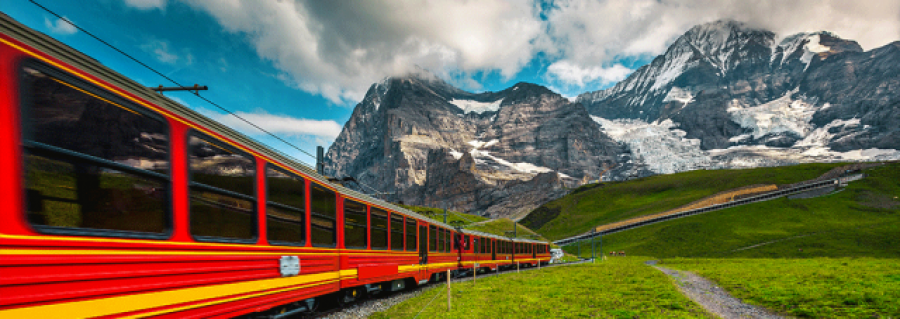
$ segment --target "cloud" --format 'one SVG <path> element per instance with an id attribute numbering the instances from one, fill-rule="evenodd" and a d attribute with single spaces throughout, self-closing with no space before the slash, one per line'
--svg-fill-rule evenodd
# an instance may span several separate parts
<path id="1" fill-rule="evenodd" d="M 551 75 L 577 83 L 580 74 L 602 74 L 598 66 L 607 65 L 627 57 L 655 56 L 663 53 L 676 38 L 695 25 L 722 19 L 731 19 L 744 22 L 751 26 L 773 31 L 781 38 L 800 32 L 829 30 L 844 38 L 856 40 L 867 50 L 900 39 L 900 0 L 880 0 L 860 2 L 837 0 L 795 0 L 791 1 L 769 0 L 752 1 L 734 0 L 608 0 L 603 1 L 555 1 L 546 11 L 550 48 L 546 51 L 560 58 L 565 64 L 557 66 L 557 70 Z"/>
<path id="2" fill-rule="evenodd" d="M 125 0 L 126 5 L 142 10 L 165 9 L 167 0 Z"/>
<path id="3" fill-rule="evenodd" d="M 50 31 L 52 33 L 62 35 L 70 35 L 75 33 L 79 30 L 70 22 L 70 20 L 64 16 L 63 18 L 52 21 L 45 17 L 44 21 L 45 25 Z"/>
<path id="4" fill-rule="evenodd" d="M 547 69 L 546 78 L 564 85 L 603 85 L 620 78 L 630 65 L 621 61 L 645 60 L 661 53 L 678 37 L 694 25 L 721 19 L 733 19 L 773 31 L 782 37 L 798 32 L 828 30 L 845 38 L 857 40 L 864 48 L 869 49 L 900 39 L 900 0 L 851 1 L 839 0 L 678 0 L 560 0 L 534 1 L 520 0 L 446 1 L 378 0 L 356 2 L 299 0 L 183 0 L 195 9 L 208 13 L 227 31 L 245 37 L 260 57 L 271 62 L 284 76 L 285 83 L 340 104 L 351 104 L 360 100 L 369 86 L 387 76 L 403 74 L 416 65 L 434 72 L 441 77 L 474 88 L 475 74 L 500 74 L 503 79 L 511 79 L 542 52 L 552 67 Z"/>
<path id="5" fill-rule="evenodd" d="M 558 81 L 570 85 L 574 85 L 580 87 L 584 87 L 586 83 L 597 82 L 602 85 L 614 83 L 625 79 L 628 75 L 634 71 L 620 64 L 614 64 L 613 66 L 606 68 L 599 66 L 580 66 L 567 60 L 563 60 L 552 63 L 547 69 L 547 76 L 552 80 Z"/>
<path id="6" fill-rule="evenodd" d="M 192 54 L 186 50 L 183 50 L 183 53 L 179 54 L 173 52 L 174 50 L 170 49 L 169 43 L 167 41 L 155 40 L 155 39 L 141 45 L 141 49 L 153 55 L 158 61 L 173 65 L 180 61 L 182 61 L 184 65 L 191 65 L 194 59 Z"/>
<path id="7" fill-rule="evenodd" d="M 279 115 L 269 114 L 261 111 L 256 113 L 240 112 L 235 112 L 235 114 L 261 127 L 270 133 L 281 136 L 309 136 L 323 139 L 329 141 L 333 141 L 341 132 L 343 126 L 332 120 L 312 120 Z M 248 135 L 261 136 L 266 134 L 234 116 L 202 108 L 196 108 L 198 112 L 236 130 Z"/>
<path id="8" fill-rule="evenodd" d="M 543 33 L 543 23 L 533 2 L 489 0 L 479 1 L 396 1 L 391 0 L 355 2 L 335 1 L 214 1 L 186 0 L 193 7 L 209 13 L 229 32 L 246 35 L 260 57 L 272 61 L 276 67 L 290 76 L 299 88 L 314 94 L 319 94 L 336 103 L 356 102 L 362 98 L 368 86 L 386 76 L 404 74 L 415 65 L 435 72 L 443 78 L 455 71 L 494 71 L 509 79 L 516 74 L 536 55 L 536 45 Z"/>

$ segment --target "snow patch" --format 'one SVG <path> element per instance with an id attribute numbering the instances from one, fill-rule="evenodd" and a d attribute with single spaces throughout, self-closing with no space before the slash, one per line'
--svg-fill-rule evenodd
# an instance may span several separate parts
<path id="1" fill-rule="evenodd" d="M 757 139 L 769 134 L 788 133 L 794 133 L 800 136 L 805 136 L 812 130 L 813 125 L 809 123 L 817 109 L 816 107 L 799 99 L 795 100 L 791 97 L 795 90 L 778 99 L 753 107 L 744 107 L 741 102 L 733 99 L 726 111 L 731 114 L 731 119 L 742 127 L 753 130 L 752 136 Z"/>
<path id="2" fill-rule="evenodd" d="M 448 102 L 454 105 L 461 109 L 466 114 L 473 112 L 480 114 L 485 112 L 489 112 L 498 111 L 501 103 L 503 99 L 491 102 L 481 102 L 473 100 L 461 100 L 453 99 Z"/>
<path id="3" fill-rule="evenodd" d="M 651 90 L 658 90 L 664 87 L 671 82 L 675 80 L 678 76 L 682 74 L 686 65 L 693 54 L 682 53 L 671 59 L 666 60 L 666 61 L 662 68 L 656 76 L 651 87 Z"/>
<path id="4" fill-rule="evenodd" d="M 490 152 L 482 150 L 479 148 L 489 147 L 500 142 L 496 139 L 491 140 L 486 142 L 477 140 L 466 142 L 474 148 L 470 151 L 470 153 L 477 164 L 484 164 L 488 161 L 504 166 L 508 167 L 519 172 L 530 173 L 541 173 L 552 172 L 552 169 L 528 163 L 513 163 L 490 154 Z"/>
<path id="5" fill-rule="evenodd" d="M 666 174 L 706 167 L 710 166 L 710 158 L 700 147 L 700 139 L 685 139 L 686 132 L 676 128 L 676 124 L 669 119 L 656 123 L 650 124 L 638 119 L 624 119 L 608 120 L 600 117 L 590 116 L 594 121 L 600 124 L 602 130 L 615 141 L 627 144 L 634 155 L 653 172 Z"/>
<path id="6" fill-rule="evenodd" d="M 686 106 L 689 103 L 693 101 L 693 97 L 690 91 L 684 90 L 678 87 L 673 87 L 667 94 L 664 98 L 662 102 L 664 103 L 673 101 L 682 103 L 683 104 L 682 108 Z"/>
<path id="7" fill-rule="evenodd" d="M 450 149 L 452 150 L 449 153 L 457 160 L 461 159 L 461 158 L 463 155 L 463 153 L 459 152 L 454 149 Z"/>

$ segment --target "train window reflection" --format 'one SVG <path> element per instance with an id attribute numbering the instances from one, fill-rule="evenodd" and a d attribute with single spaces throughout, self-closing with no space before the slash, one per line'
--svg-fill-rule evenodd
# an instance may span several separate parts
<path id="1" fill-rule="evenodd" d="M 367 249 L 367 216 L 366 205 L 356 202 L 348 200 L 344 200 L 344 244 L 346 248 L 352 248 Z"/>
<path id="2" fill-rule="evenodd" d="M 169 198 L 169 169 L 168 128 L 164 119 L 121 98 L 47 67 L 28 62 L 21 70 L 22 100 L 21 110 L 23 141 L 23 156 L 28 220 L 38 231 L 62 234 L 161 238 L 170 229 Z"/>
<path id="3" fill-rule="evenodd" d="M 334 247 L 336 244 L 336 215 L 337 209 L 336 204 L 337 198 L 334 192 L 317 184 L 310 185 L 310 207 L 311 241 L 313 246 L 328 247 Z"/>
<path id="4" fill-rule="evenodd" d="M 391 216 L 391 225 L 390 229 L 391 233 L 391 250 L 403 250 L 404 240 L 404 221 L 403 216 L 398 214 L 392 213 Z"/>
<path id="5" fill-rule="evenodd" d="M 250 155 L 219 141 L 198 132 L 191 132 L 189 136 L 190 204 L 190 223 L 191 234 L 201 240 L 224 241 L 249 241 L 256 237 L 256 213 L 254 189 L 255 163 Z"/>
<path id="6" fill-rule="evenodd" d="M 305 180 L 295 175 L 276 168 L 270 164 L 267 164 L 266 177 L 267 196 L 266 217 L 267 238 L 272 244 L 301 245 L 305 242 Z"/>
<path id="7" fill-rule="evenodd" d="M 388 245 L 388 219 L 387 212 L 378 208 L 372 207 L 371 210 L 371 248 L 375 250 L 386 250 Z"/>
<path id="8" fill-rule="evenodd" d="M 406 219 L 406 251 L 416 251 L 417 246 L 416 240 L 417 236 L 416 235 L 416 220 L 408 217 Z"/>

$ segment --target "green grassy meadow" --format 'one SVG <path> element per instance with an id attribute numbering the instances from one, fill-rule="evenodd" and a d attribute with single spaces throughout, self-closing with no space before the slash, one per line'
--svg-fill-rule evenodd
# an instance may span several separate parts
<path id="1" fill-rule="evenodd" d="M 900 259 L 847 258 L 769 259 L 665 259 L 660 266 L 691 271 L 715 282 L 737 298 L 791 316 L 821 318 L 900 318 Z"/>
<path id="2" fill-rule="evenodd" d="M 662 212 L 679 207 L 726 190 L 757 184 L 789 184 L 815 178 L 842 164 L 802 164 L 792 166 L 726 170 L 700 170 L 674 174 L 660 175 L 629 181 L 585 185 L 575 190 L 569 195 L 542 205 L 520 221 L 524 225 L 553 240 L 584 233 L 596 226 L 640 216 Z"/>
<path id="3" fill-rule="evenodd" d="M 754 257 L 771 258 L 784 257 L 797 258 L 820 257 L 867 257 L 900 258 L 900 165 L 896 163 L 866 170 L 867 178 L 850 183 L 848 187 L 838 192 L 817 198 L 801 199 L 784 198 L 726 209 L 650 225 L 608 235 L 602 237 L 604 251 L 624 251 L 630 255 L 654 256 L 659 258 L 680 257 Z M 590 242 L 581 242 L 581 256 L 590 257 Z M 570 253 L 577 253 L 577 248 L 572 245 L 563 248 Z"/>
<path id="4" fill-rule="evenodd" d="M 374 314 L 371 318 L 413 318 L 418 314 L 419 318 L 635 318 L 713 318 L 700 307 L 681 294 L 671 280 L 662 272 L 642 264 L 643 259 L 633 258 L 619 258 L 601 263 L 560 266 L 507 274 L 480 279 L 476 283 L 470 282 L 451 283 L 452 293 L 452 310 L 448 312 L 446 286 L 441 284 L 384 312 Z"/>

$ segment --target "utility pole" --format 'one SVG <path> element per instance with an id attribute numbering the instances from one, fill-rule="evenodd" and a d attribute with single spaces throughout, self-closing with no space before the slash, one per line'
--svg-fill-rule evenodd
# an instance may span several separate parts
<path id="1" fill-rule="evenodd" d="M 321 146 L 317 146 L 316 168 L 318 174 L 324 176 L 324 148 Z"/>
<path id="2" fill-rule="evenodd" d="M 600 250 L 601 262 L 605 256 L 603 252 L 602 245 L 602 234 L 601 232 L 599 236 L 600 246 Z"/>
<path id="3" fill-rule="evenodd" d="M 447 221 L 447 208 L 445 203 L 444 205 L 443 209 L 444 221 L 443 221 L 446 225 Z"/>
<path id="4" fill-rule="evenodd" d="M 591 255 L 592 257 L 591 260 L 593 264 L 595 258 L 594 241 L 594 235 L 595 231 L 593 228 L 591 234 Z"/>
<path id="5" fill-rule="evenodd" d="M 513 237 L 516 238 L 517 238 L 517 223 L 514 221 L 513 220 L 514 226 Z"/>
<path id="6" fill-rule="evenodd" d="M 577 243 L 576 241 L 577 252 L 577 256 L 580 260 L 581 255 L 580 257 L 580 241 L 578 241 Z"/>

